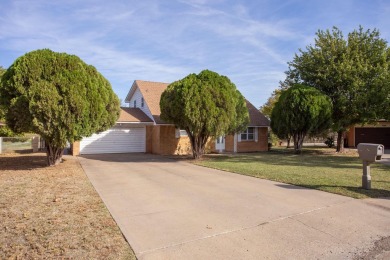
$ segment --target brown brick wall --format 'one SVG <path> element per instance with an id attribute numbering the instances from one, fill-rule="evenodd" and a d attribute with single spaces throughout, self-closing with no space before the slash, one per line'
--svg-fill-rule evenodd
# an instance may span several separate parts
<path id="1" fill-rule="evenodd" d="M 191 153 L 191 148 L 189 138 L 187 137 L 176 138 L 175 131 L 175 127 L 168 125 L 157 125 L 152 127 L 150 136 L 151 136 L 150 144 L 151 150 L 150 152 L 154 154 L 170 155 L 177 154 L 187 154 Z"/>
<path id="2" fill-rule="evenodd" d="M 268 149 L 268 143 L 267 128 L 265 127 L 261 127 L 263 128 L 258 128 L 258 142 L 252 141 L 242 141 L 237 143 L 237 152 L 248 152 L 267 151 Z"/>
<path id="3" fill-rule="evenodd" d="M 175 154 L 175 151 L 179 142 L 179 138 L 175 138 L 175 127 L 173 126 L 159 126 L 160 128 L 160 135 L 159 154 L 168 155 Z"/>
<path id="4" fill-rule="evenodd" d="M 73 156 L 77 156 L 80 155 L 80 143 L 81 142 L 78 141 L 74 142 L 71 146 L 71 152 Z"/>
<path id="5" fill-rule="evenodd" d="M 347 140 L 348 144 L 348 147 L 354 147 L 355 145 L 355 126 L 352 126 L 348 131 L 346 135 Z"/>
<path id="6" fill-rule="evenodd" d="M 267 151 L 268 149 L 268 129 L 265 127 L 259 127 L 258 129 L 257 127 L 258 133 L 258 142 L 252 141 L 244 141 L 238 142 L 237 140 L 237 152 L 250 152 L 263 151 Z M 228 152 L 234 152 L 234 135 L 227 135 L 225 139 L 225 151 Z"/>
<path id="7" fill-rule="evenodd" d="M 227 135 L 225 138 L 225 151 L 228 152 L 234 152 L 234 135 Z"/>
<path id="8" fill-rule="evenodd" d="M 152 148 L 153 132 L 153 127 L 155 126 L 146 126 L 146 147 L 145 152 L 148 153 L 152 153 Z"/>
<path id="9" fill-rule="evenodd" d="M 185 155 L 192 154 L 192 152 L 191 143 L 189 137 L 180 137 L 176 147 L 175 154 L 180 155 Z"/>
<path id="10" fill-rule="evenodd" d="M 192 154 L 192 150 L 190 142 L 189 137 L 185 136 L 179 137 L 181 138 L 176 138 L 176 130 L 174 126 L 164 125 L 159 126 L 153 126 L 152 145 L 152 153 L 156 154 L 169 155 L 183 155 Z M 208 142 L 206 143 L 205 152 L 209 153 L 214 150 L 215 146 L 214 141 L 210 138 Z"/>
<path id="11" fill-rule="evenodd" d="M 160 126 L 153 126 L 152 129 L 152 143 L 151 147 L 152 147 L 151 153 L 156 154 L 160 154 Z"/>

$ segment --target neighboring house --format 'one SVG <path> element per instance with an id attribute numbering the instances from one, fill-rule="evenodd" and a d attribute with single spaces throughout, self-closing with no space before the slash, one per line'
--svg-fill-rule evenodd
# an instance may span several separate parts
<path id="1" fill-rule="evenodd" d="M 115 126 L 104 132 L 92 135 L 91 137 L 85 138 L 80 142 L 73 145 L 73 154 L 123 153 L 136 152 L 142 152 L 167 155 L 174 154 L 191 154 L 191 147 L 189 139 L 185 130 L 176 129 L 174 125 L 164 122 L 160 117 L 160 97 L 169 84 L 164 83 L 135 80 L 125 100 L 129 107 L 121 108 L 120 116 Z M 245 132 L 209 140 L 206 146 L 206 152 L 247 152 L 264 151 L 268 150 L 268 134 L 269 120 L 261 113 L 248 101 L 246 101 L 250 118 L 250 123 Z"/>
<path id="2" fill-rule="evenodd" d="M 370 143 L 383 144 L 386 149 L 390 149 L 390 121 L 380 120 L 376 124 L 362 125 L 352 126 L 347 133 L 346 140 L 346 146 L 351 147 L 356 147 L 360 143 Z"/>

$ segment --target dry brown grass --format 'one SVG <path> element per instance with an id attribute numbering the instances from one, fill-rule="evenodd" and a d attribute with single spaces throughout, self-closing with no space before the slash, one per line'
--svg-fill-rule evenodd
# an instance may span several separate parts
<path id="1" fill-rule="evenodd" d="M 0 259 L 30 259 L 43 258 L 50 259 L 54 258 L 91 259 L 135 259 L 134 254 L 122 235 L 119 229 L 103 203 L 84 173 L 77 159 L 70 157 L 64 157 L 66 161 L 55 167 L 45 167 L 46 159 L 44 154 L 11 154 L 0 156 Z"/>

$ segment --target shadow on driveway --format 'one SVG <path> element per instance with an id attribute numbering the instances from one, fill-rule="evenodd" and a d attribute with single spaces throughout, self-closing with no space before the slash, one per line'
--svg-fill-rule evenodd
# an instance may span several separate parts
<path id="1" fill-rule="evenodd" d="M 314 189 L 318 190 L 325 191 L 327 187 L 332 188 L 339 188 L 351 191 L 357 193 L 366 195 L 367 197 L 374 198 L 383 198 L 390 199 L 390 191 L 388 190 L 372 188 L 370 191 L 366 190 L 361 187 L 343 186 L 337 185 L 308 185 L 296 186 L 288 184 L 277 184 L 275 185 L 282 188 L 291 189 Z M 372 180 L 372 184 L 373 183 L 377 182 L 374 180 Z M 380 182 L 382 181 L 377 181 Z"/>
<path id="2" fill-rule="evenodd" d="M 189 159 L 188 157 L 181 157 L 179 156 L 176 158 L 172 156 L 165 156 L 143 153 L 117 153 L 115 154 L 99 154 L 81 155 L 78 157 L 85 158 L 91 160 L 95 160 L 107 162 L 115 162 L 132 163 L 136 163 L 155 162 L 162 163 L 166 162 L 169 163 L 176 162 L 180 160 Z"/>

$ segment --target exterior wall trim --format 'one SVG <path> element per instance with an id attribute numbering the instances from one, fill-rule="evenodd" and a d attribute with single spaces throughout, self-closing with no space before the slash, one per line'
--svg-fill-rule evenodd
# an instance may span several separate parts
<path id="1" fill-rule="evenodd" d="M 140 126 L 147 125 L 154 125 L 154 122 L 125 122 L 117 121 L 116 124 L 125 124 L 140 125 Z"/>

